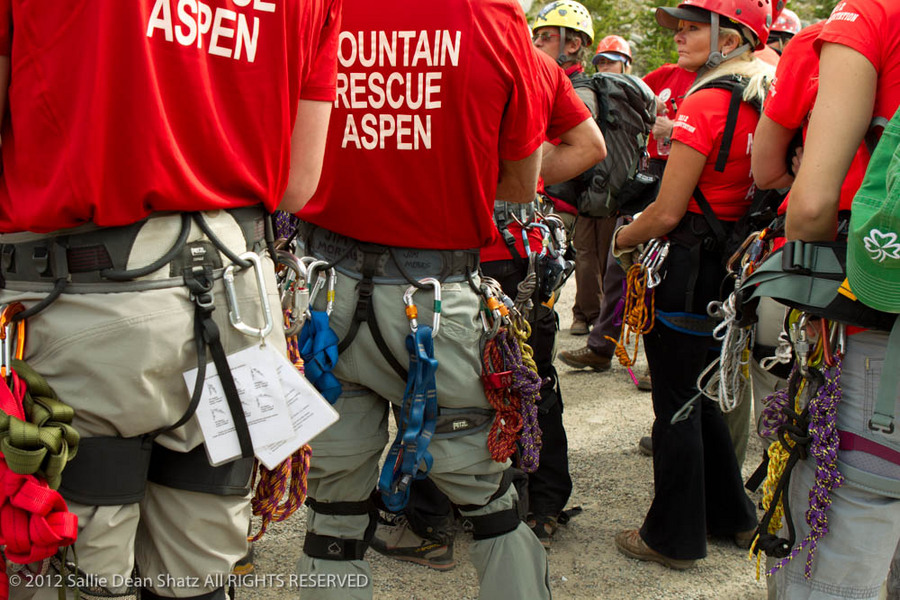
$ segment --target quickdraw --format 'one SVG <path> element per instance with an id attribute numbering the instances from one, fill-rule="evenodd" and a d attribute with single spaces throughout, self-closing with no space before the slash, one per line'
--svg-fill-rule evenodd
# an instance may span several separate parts
<path id="1" fill-rule="evenodd" d="M 796 358 L 796 366 L 790 377 L 788 389 L 779 391 L 765 400 L 761 421 L 760 436 L 778 436 L 767 451 L 768 461 L 762 504 L 765 514 L 759 525 L 756 538 L 751 546 L 750 556 L 757 555 L 757 578 L 760 573 L 761 551 L 780 560 L 767 574 L 772 574 L 798 556 L 803 549 L 807 550 L 805 576 L 810 577 L 818 541 L 828 533 L 828 509 L 831 503 L 831 492 L 843 484 L 843 477 L 837 469 L 837 456 L 840 440 L 836 424 L 836 412 L 841 399 L 840 377 L 843 352 L 844 326 L 839 323 L 829 323 L 823 319 L 812 322 L 808 315 L 793 311 L 789 318 L 789 325 Z M 795 464 L 811 455 L 816 460 L 815 480 L 809 495 L 810 505 L 805 515 L 810 533 L 797 545 L 788 502 L 790 472 Z M 788 538 L 779 538 L 776 533 L 781 529 L 782 517 L 787 520 Z M 810 396 L 804 407 L 803 396 Z"/>
<path id="2" fill-rule="evenodd" d="M 631 369 L 637 359 L 640 337 L 652 331 L 655 324 L 655 314 L 654 289 L 661 281 L 660 271 L 668 255 L 669 242 L 663 242 L 657 239 L 651 239 L 638 259 L 626 272 L 624 307 L 621 332 L 618 340 L 606 335 L 606 339 L 615 344 L 615 354 L 622 365 L 626 367 L 634 384 L 638 386 L 638 380 Z M 629 355 L 627 348 L 632 342 L 632 335 L 634 339 L 633 357 Z"/>
<path id="3" fill-rule="evenodd" d="M 72 545 L 77 538 L 77 517 L 68 511 L 65 501 L 56 489 L 60 482 L 63 468 L 76 454 L 79 435 L 70 424 L 75 412 L 59 400 L 45 380 L 22 361 L 24 346 L 24 321 L 12 322 L 13 316 L 25 309 L 20 303 L 13 303 L 0 309 L 0 333 L 4 348 L 2 371 L 10 386 L 0 386 L 0 530 L 0 543 L 3 547 L 3 555 L 0 559 L 0 599 L 7 600 L 10 591 L 3 557 L 18 565 L 42 561 L 56 554 L 60 548 Z"/>
<path id="4" fill-rule="evenodd" d="M 409 353 L 409 374 L 397 426 L 398 431 L 385 460 L 379 479 L 379 487 L 385 506 L 394 513 L 402 510 L 408 502 L 412 480 L 425 478 L 432 465 L 433 459 L 428 449 L 437 421 L 438 406 L 435 375 L 439 364 L 434 357 L 434 337 L 438 331 L 441 305 L 440 282 L 432 278 L 421 280 L 420 285 L 431 285 L 434 290 L 434 319 L 431 326 L 419 324 L 417 320 L 418 312 L 413 302 L 413 296 L 418 288 L 411 285 L 404 294 L 404 303 L 411 330 L 406 339 L 406 346 Z"/>
<path id="5" fill-rule="evenodd" d="M 543 382 L 538 374 L 531 347 L 526 342 L 531 333 L 530 325 L 515 308 L 514 303 L 504 294 L 496 280 L 484 277 L 481 289 L 485 305 L 482 316 L 488 337 L 484 350 L 482 376 L 486 396 L 496 413 L 489 435 L 488 444 L 493 460 L 503 463 L 514 454 L 518 445 L 522 449 L 518 467 L 527 473 L 535 472 L 539 466 L 542 443 L 540 427 L 537 420 L 537 405 L 540 400 L 540 390 Z M 490 325 L 487 320 L 489 313 L 492 319 Z"/>

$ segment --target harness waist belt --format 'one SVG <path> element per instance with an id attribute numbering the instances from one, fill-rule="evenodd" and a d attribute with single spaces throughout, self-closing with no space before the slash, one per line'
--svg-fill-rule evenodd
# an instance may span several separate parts
<path id="1" fill-rule="evenodd" d="M 851 432 L 841 430 L 838 432 L 840 437 L 840 442 L 839 449 L 847 451 L 860 451 L 877 457 L 900 466 L 900 452 L 861 436 Z"/>
<path id="2" fill-rule="evenodd" d="M 528 203 L 513 203 L 500 200 L 496 200 L 494 204 L 494 217 L 495 223 L 499 226 L 505 223 L 508 223 L 516 219 L 523 223 L 533 220 L 535 213 L 534 202 Z"/>
<path id="3" fill-rule="evenodd" d="M 0 251 L 0 271 L 7 282 L 53 283 L 55 279 L 69 275 L 72 284 L 112 283 L 100 273 L 107 270 L 124 271 L 139 232 L 149 220 L 164 217 L 177 217 L 179 213 L 158 213 L 138 222 L 126 226 L 64 230 L 43 235 L 27 234 L 4 235 Z M 239 226 L 246 242 L 246 250 L 251 250 L 264 239 L 264 208 L 257 206 L 227 210 Z M 181 285 L 181 269 L 171 277 L 177 277 L 177 284 Z"/>
<path id="4" fill-rule="evenodd" d="M 328 230 L 307 222 L 300 222 L 300 237 L 306 253 L 333 264 L 336 270 L 349 277 L 358 280 L 363 279 L 362 270 L 366 255 L 375 257 L 375 270 L 371 280 L 377 284 L 404 284 L 427 277 L 435 277 L 443 283 L 465 281 L 467 272 L 475 272 L 479 263 L 479 249 L 455 250 L 437 250 L 386 246 L 357 240 Z"/>

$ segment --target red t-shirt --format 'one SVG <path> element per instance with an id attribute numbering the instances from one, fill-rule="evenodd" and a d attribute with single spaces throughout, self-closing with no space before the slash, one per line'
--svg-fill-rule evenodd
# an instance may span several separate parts
<path id="1" fill-rule="evenodd" d="M 781 56 L 772 48 L 768 46 L 764 46 L 764 48 L 753 53 L 755 57 L 772 66 L 776 66 L 779 64 Z"/>
<path id="2" fill-rule="evenodd" d="M 746 103 L 741 103 L 730 150 L 724 172 L 714 171 L 725 127 L 731 92 L 719 89 L 704 89 L 687 96 L 679 109 L 673 132 L 673 139 L 685 144 L 708 157 L 699 181 L 699 188 L 719 219 L 733 222 L 744 214 L 752 199 L 755 189 L 751 174 L 751 153 L 752 137 L 758 121 L 758 113 Z M 688 207 L 688 212 L 703 213 L 696 202 L 691 198 Z"/>
<path id="3" fill-rule="evenodd" d="M 533 91 L 536 63 L 524 14 L 517 0 L 456 0 L 411 4 L 405 0 L 374 3 L 369 0 L 346 0 L 338 53 L 337 97 L 329 128 L 323 173 L 316 194 L 298 216 L 326 229 L 361 240 L 395 246 L 440 249 L 482 248 L 497 235 L 492 216 L 500 159 L 519 160 L 531 155 L 542 143 L 544 126 Z"/>
<path id="4" fill-rule="evenodd" d="M 5 120 L 2 135 L 3 174 L 0 183 L 0 231 L 50 231 L 91 221 L 102 226 L 127 225 L 157 211 L 188 211 L 238 207 L 262 203 L 272 211 L 280 201 L 288 181 L 291 131 L 300 99 L 330 101 L 334 99 L 336 46 L 340 17 L 340 0 L 207 0 L 198 4 L 173 0 L 33 0 L 26 2 L 0 1 L 0 54 L 11 57 L 10 118 Z"/>
<path id="5" fill-rule="evenodd" d="M 643 81 L 652 89 L 654 93 L 664 101 L 668 110 L 667 117 L 674 120 L 679 106 L 688 90 L 696 78 L 696 73 L 688 71 L 675 64 L 665 64 L 643 76 Z M 648 142 L 648 151 L 651 158 L 666 160 L 669 155 L 660 155 L 657 142 L 651 132 Z"/>
<path id="6" fill-rule="evenodd" d="M 770 86 L 764 109 L 765 114 L 776 123 L 788 129 L 803 129 L 804 140 L 808 126 L 809 115 L 814 105 L 818 90 L 818 55 L 812 45 L 824 27 L 825 22 L 819 22 L 804 29 L 790 40 L 784 50 L 774 78 Z M 854 161 L 842 186 L 840 201 L 840 210 L 849 210 L 853 198 L 861 183 L 865 170 L 864 166 L 868 160 L 863 158 Z M 789 199 L 788 195 L 778 212 L 784 213 Z M 867 153 L 866 147 L 862 144 L 858 153 Z"/>
<path id="7" fill-rule="evenodd" d="M 537 71 L 539 78 L 539 83 L 536 89 L 540 99 L 539 108 L 543 122 L 547 123 L 546 128 L 545 140 L 557 140 L 562 134 L 590 118 L 592 114 L 575 92 L 570 80 L 556 62 L 545 53 L 535 49 L 538 60 Z M 500 237 L 481 250 L 481 262 L 501 260 L 510 260 L 512 256 L 506 244 Z M 521 235 L 522 227 L 514 222 L 508 229 L 515 237 L 517 251 L 521 257 L 525 256 L 524 242 Z M 531 250 L 541 251 L 543 237 L 539 229 L 532 228 L 528 234 Z"/>

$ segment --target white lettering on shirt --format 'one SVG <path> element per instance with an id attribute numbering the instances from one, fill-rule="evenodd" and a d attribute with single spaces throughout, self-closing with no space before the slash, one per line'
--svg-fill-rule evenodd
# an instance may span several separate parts
<path id="1" fill-rule="evenodd" d="M 262 0 L 234 0 L 234 6 L 245 10 L 240 12 L 220 7 L 214 9 L 201 0 L 156 0 L 148 21 L 146 36 L 150 38 L 159 37 L 160 30 L 162 39 L 187 47 L 196 45 L 198 49 L 204 48 L 204 37 L 208 36 L 206 43 L 208 54 L 235 60 L 245 60 L 251 63 L 255 61 L 259 39 L 260 19 L 255 13 L 275 13 L 276 7 L 275 3 Z"/>
<path id="2" fill-rule="evenodd" d="M 459 66 L 462 32 L 445 30 L 397 31 L 346 31 L 339 33 L 338 58 L 341 68 L 337 76 L 335 107 L 356 112 L 347 115 L 341 144 L 342 148 L 353 147 L 366 150 L 384 149 L 411 150 L 432 148 L 432 111 L 441 110 L 444 71 Z"/>

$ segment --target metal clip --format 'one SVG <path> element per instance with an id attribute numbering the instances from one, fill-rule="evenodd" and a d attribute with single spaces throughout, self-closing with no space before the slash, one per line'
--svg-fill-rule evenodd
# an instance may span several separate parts
<path id="1" fill-rule="evenodd" d="M 263 327 L 259 328 L 251 327 L 243 323 L 240 313 L 236 294 L 234 273 L 236 266 L 234 262 L 226 267 L 223 278 L 229 310 L 229 320 L 232 326 L 245 335 L 259 337 L 263 344 L 266 337 L 273 330 L 273 320 L 268 300 L 267 293 L 261 261 L 259 255 L 254 252 L 247 252 L 239 256 L 240 259 L 250 261 L 255 272 L 257 287 L 264 323 Z"/>
<path id="2" fill-rule="evenodd" d="M 282 310 L 290 310 L 290 319 L 285 328 L 285 335 L 289 337 L 297 335 L 305 322 L 309 301 L 309 290 L 307 286 L 307 267 L 300 259 L 290 252 L 283 250 L 276 250 L 276 264 L 286 267 L 279 281 L 280 286 Z"/>
<path id="3" fill-rule="evenodd" d="M 441 283 L 436 279 L 430 277 L 419 280 L 420 284 L 433 286 L 434 292 L 434 297 L 432 327 L 432 338 L 437 337 L 439 329 L 441 312 Z M 403 296 L 403 300 L 406 307 L 406 314 L 412 331 L 416 332 L 418 328 L 417 315 L 417 308 L 413 300 L 413 296 L 419 288 L 413 285 L 408 287 Z"/>
<path id="4" fill-rule="evenodd" d="M 334 268 L 329 268 L 326 273 L 324 269 L 328 266 L 329 262 L 318 260 L 311 260 L 307 266 L 307 281 L 311 282 L 315 276 L 315 284 L 309 285 L 308 307 L 311 309 L 319 292 L 327 285 L 326 298 L 326 314 L 330 316 L 333 310 L 335 295 L 335 287 L 336 273 Z"/>
<path id="5" fill-rule="evenodd" d="M 0 345 L 0 376 L 8 379 L 11 374 L 10 364 L 14 358 L 22 359 L 24 355 L 25 331 L 25 320 L 13 322 L 12 318 L 17 314 L 25 310 L 25 306 L 20 302 L 14 302 L 9 304 L 5 304 L 0 307 Z"/>
<path id="6" fill-rule="evenodd" d="M 481 311 L 481 318 L 484 329 L 487 333 L 488 339 L 493 339 L 499 331 L 502 321 L 503 316 L 500 309 L 501 304 L 497 298 L 495 293 L 491 286 L 483 283 L 480 288 L 484 303 L 484 307 Z M 489 325 L 487 317 L 488 313 L 493 318 Z"/>

